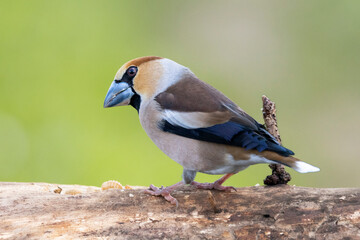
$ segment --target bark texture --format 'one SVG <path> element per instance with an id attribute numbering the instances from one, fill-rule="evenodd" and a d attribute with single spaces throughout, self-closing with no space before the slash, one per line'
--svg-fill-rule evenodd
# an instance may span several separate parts
<path id="1" fill-rule="evenodd" d="M 268 187 L 263 186 L 240 188 L 236 192 L 226 193 L 217 191 L 197 190 L 190 186 L 183 187 L 173 193 L 180 203 L 178 208 L 166 202 L 163 198 L 151 196 L 143 193 L 144 187 L 134 187 L 134 189 L 109 189 L 103 191 L 97 187 L 70 185 L 61 185 L 41 183 L 10 183 L 2 182 L 0 186 L 0 239 L 77 239 L 81 238 L 94 239 L 254 239 L 360 239 L 360 189 L 321 189 L 298 187 L 283 185 Z"/>

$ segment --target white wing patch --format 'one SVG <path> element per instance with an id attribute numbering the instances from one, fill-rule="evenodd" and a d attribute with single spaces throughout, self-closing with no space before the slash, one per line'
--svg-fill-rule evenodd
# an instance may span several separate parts
<path id="1" fill-rule="evenodd" d="M 217 112 L 183 112 L 172 110 L 166 109 L 162 111 L 163 119 L 167 121 L 171 124 L 175 126 L 179 126 L 188 129 L 205 128 L 224 123 L 229 120 L 229 113 L 227 112 L 215 111 Z"/>
<path id="2" fill-rule="evenodd" d="M 202 121 L 207 118 L 205 117 L 209 114 L 208 113 L 196 112 L 182 112 L 170 110 L 164 110 L 163 113 L 163 119 L 167 121 L 171 124 L 175 126 L 179 126 L 188 129 L 192 129 L 209 127 L 213 125 L 209 125 L 206 121 Z"/>

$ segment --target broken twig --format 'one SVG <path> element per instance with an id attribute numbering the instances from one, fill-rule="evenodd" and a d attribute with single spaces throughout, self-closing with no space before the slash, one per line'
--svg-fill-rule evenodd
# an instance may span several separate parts
<path id="1" fill-rule="evenodd" d="M 281 144 L 281 140 L 277 124 L 276 113 L 275 103 L 273 102 L 268 98 L 264 95 L 262 96 L 263 106 L 263 111 L 262 109 L 265 126 L 268 132 L 275 137 L 277 141 Z M 272 175 L 267 176 L 263 183 L 266 185 L 270 185 L 287 184 L 291 179 L 291 178 L 290 174 L 286 172 L 284 167 L 282 165 L 278 164 L 270 164 L 269 166 L 272 170 Z"/>

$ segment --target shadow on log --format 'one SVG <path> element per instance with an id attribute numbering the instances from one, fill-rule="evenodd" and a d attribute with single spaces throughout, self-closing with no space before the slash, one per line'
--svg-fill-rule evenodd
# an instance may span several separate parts
<path id="1" fill-rule="evenodd" d="M 188 185 L 173 192 L 179 203 L 178 208 L 166 202 L 163 198 L 150 196 L 143 193 L 144 187 L 135 187 L 129 190 L 111 189 L 103 191 L 97 187 L 70 185 L 60 185 L 41 183 L 10 183 L 2 182 L 0 186 L 0 239 L 51 238 L 61 237 L 67 239 L 89 238 L 150 239 L 332 239 L 360 239 L 360 189 L 322 189 L 298 187 L 283 185 L 268 187 L 263 186 L 240 188 L 236 192 L 228 193 L 205 190 L 197 190 Z"/>

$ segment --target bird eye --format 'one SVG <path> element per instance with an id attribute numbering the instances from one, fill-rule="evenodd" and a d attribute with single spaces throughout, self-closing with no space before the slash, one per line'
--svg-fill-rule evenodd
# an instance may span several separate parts
<path id="1" fill-rule="evenodd" d="M 128 67 L 127 74 L 128 76 L 133 77 L 136 75 L 137 71 L 137 67 L 133 66 L 129 68 Z"/>

